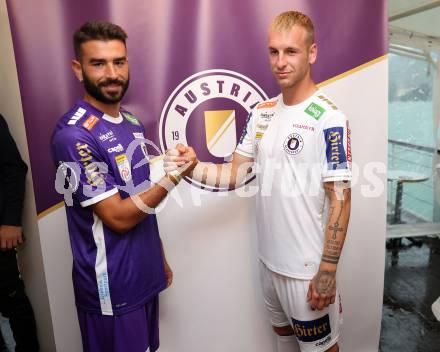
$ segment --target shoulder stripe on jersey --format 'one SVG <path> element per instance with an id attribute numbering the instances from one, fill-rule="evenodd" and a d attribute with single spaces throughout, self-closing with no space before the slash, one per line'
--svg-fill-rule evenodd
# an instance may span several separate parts
<path id="1" fill-rule="evenodd" d="M 103 224 L 100 218 L 94 213 L 93 214 L 94 222 L 92 227 L 92 231 L 97 251 L 95 265 L 95 270 L 98 290 L 100 303 L 101 307 L 101 311 L 103 315 L 113 315 L 112 305 L 110 293 L 109 280 L 107 268 L 107 263 L 105 242 Z"/>
<path id="2" fill-rule="evenodd" d="M 84 108 L 80 107 L 79 107 L 69 120 L 67 123 L 69 125 L 75 125 L 81 117 L 85 114 L 86 110 Z"/>
<path id="3" fill-rule="evenodd" d="M 318 98 L 325 102 L 334 110 L 338 110 L 338 107 L 329 99 L 325 96 L 323 95 L 318 95 Z"/>

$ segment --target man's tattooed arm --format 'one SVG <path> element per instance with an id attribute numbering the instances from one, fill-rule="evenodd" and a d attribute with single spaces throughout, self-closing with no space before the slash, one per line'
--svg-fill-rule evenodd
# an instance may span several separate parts
<path id="1" fill-rule="evenodd" d="M 324 184 L 325 191 L 330 203 L 330 209 L 325 234 L 323 255 L 322 256 L 322 262 L 333 264 L 338 264 L 345 238 L 350 214 L 351 190 L 348 186 L 348 183 L 340 182 L 330 182 Z"/>
<path id="2" fill-rule="evenodd" d="M 349 183 L 339 182 L 329 182 L 324 184 L 325 191 L 330 203 L 329 214 L 325 230 L 324 247 L 320 265 L 317 273 L 310 283 L 308 297 L 312 309 L 322 309 L 335 301 L 336 289 L 336 271 L 343 246 L 347 230 L 350 213 L 351 191 L 349 187 Z"/>

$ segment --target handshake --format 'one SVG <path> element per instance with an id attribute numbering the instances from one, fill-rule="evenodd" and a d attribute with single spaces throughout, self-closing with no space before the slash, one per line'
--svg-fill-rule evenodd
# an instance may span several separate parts
<path id="1" fill-rule="evenodd" d="M 190 175 L 190 174 L 196 166 L 198 162 L 196 154 L 192 147 L 185 146 L 179 142 L 175 148 L 167 151 L 164 158 L 164 162 L 163 166 L 166 174 L 174 178 L 178 183 L 182 177 Z"/>

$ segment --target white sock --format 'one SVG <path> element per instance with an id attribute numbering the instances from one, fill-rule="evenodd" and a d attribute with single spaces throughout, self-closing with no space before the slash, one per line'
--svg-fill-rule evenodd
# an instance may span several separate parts
<path id="1" fill-rule="evenodd" d="M 277 352 L 300 352 L 300 350 L 298 344 L 296 340 L 295 335 L 283 336 L 276 335 L 277 347 Z"/>

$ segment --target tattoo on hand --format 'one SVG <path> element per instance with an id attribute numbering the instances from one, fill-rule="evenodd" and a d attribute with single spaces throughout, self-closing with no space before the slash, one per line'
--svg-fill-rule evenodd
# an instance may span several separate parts
<path id="1" fill-rule="evenodd" d="M 326 271 L 318 272 L 314 279 L 317 293 L 322 294 L 326 294 L 326 295 L 334 293 L 336 288 L 336 281 L 335 272 Z"/>

